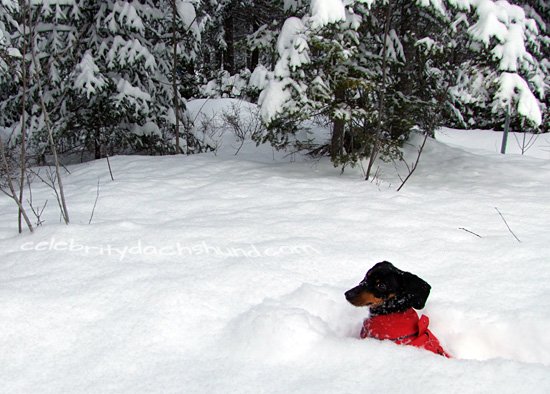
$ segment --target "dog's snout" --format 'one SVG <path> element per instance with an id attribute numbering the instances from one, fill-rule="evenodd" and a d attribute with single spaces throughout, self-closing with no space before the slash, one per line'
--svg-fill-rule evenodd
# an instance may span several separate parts
<path id="1" fill-rule="evenodd" d="M 350 301 L 351 300 L 357 297 L 358 291 L 357 287 L 352 289 L 351 289 L 345 292 L 345 296 L 346 300 Z"/>

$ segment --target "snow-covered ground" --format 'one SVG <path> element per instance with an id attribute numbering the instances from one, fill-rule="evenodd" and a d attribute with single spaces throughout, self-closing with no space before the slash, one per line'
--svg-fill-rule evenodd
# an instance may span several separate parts
<path id="1" fill-rule="evenodd" d="M 437 140 L 451 146 L 462 148 L 479 154 L 490 153 L 498 153 L 501 151 L 502 137 L 501 133 L 496 133 L 490 130 L 463 130 L 459 131 L 451 129 L 443 128 L 436 132 L 436 136 Z M 544 159 L 550 159 L 550 134 L 536 134 L 509 132 L 508 143 L 506 149 L 507 154 L 522 154 L 532 157 Z"/>
<path id="2" fill-rule="evenodd" d="M 490 132 L 462 132 L 445 129 L 429 142 L 416 172 L 400 193 L 395 191 L 405 167 L 380 163 L 379 180 L 365 183 L 358 170 L 348 170 L 342 175 L 326 161 L 313 161 L 272 152 L 270 148 L 247 145 L 234 157 L 240 143 L 226 136 L 217 153 L 183 157 L 112 157 L 115 181 L 111 181 L 105 159 L 69 167 L 65 182 L 72 225 L 60 225 L 54 195 L 37 181 L 32 189 L 35 206 L 48 201 L 44 225 L 33 235 L 16 235 L 16 206 L 4 196 L 0 198 L 0 380 L 5 393 L 150 393 L 261 393 L 348 393 L 361 392 L 408 393 L 550 393 L 550 168 L 548 137 L 542 135 L 525 155 L 497 155 L 501 134 Z M 360 324 L 368 312 L 348 305 L 342 293 L 356 284 L 374 263 L 388 259 L 401 269 L 414 272 L 433 286 L 425 311 L 431 321 L 430 327 L 454 358 L 449 360 L 418 349 L 358 338 Z M 91 226 L 89 222 L 100 180 L 100 191 Z M 415 148 L 407 148 L 407 162 L 414 161 Z M 513 238 L 496 207 L 521 242 Z"/>

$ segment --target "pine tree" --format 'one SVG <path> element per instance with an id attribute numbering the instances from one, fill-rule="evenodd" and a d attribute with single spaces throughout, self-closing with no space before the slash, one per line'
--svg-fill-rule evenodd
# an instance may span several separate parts
<path id="1" fill-rule="evenodd" d="M 136 151 L 168 153 L 183 150 L 188 153 L 200 151 L 204 148 L 199 140 L 192 134 L 185 108 L 185 97 L 197 91 L 198 81 L 195 77 L 195 65 L 198 61 L 203 25 L 202 17 L 196 14 L 197 1 L 166 0 L 161 2 L 151 0 L 143 2 L 127 1 L 62 1 L 51 0 L 32 3 L 33 29 L 10 21 L 9 16 L 17 23 L 22 14 L 16 4 L 2 15 L 4 28 L 12 29 L 5 34 L 15 48 L 21 48 L 26 39 L 33 36 L 38 62 L 32 68 L 31 79 L 40 78 L 47 109 L 58 145 L 66 153 L 91 151 L 95 157 L 121 152 Z M 3 124 L 12 127 L 20 117 L 21 86 L 20 73 L 13 73 L 11 69 L 2 75 L 2 82 L 7 88 L 2 90 L 0 104 L 4 110 L 1 115 Z M 40 108 L 37 84 L 30 84 L 28 95 L 28 127 L 32 133 L 35 151 L 41 154 L 48 144 L 44 116 Z"/>
<path id="2" fill-rule="evenodd" d="M 504 89 L 509 86 L 521 92 L 515 102 L 519 114 L 536 124 L 540 124 L 539 104 L 531 92 L 536 80 L 541 78 L 541 67 L 529 52 L 535 50 L 539 44 L 532 24 L 519 8 L 503 2 L 495 3 L 489 0 L 478 8 L 466 0 L 453 2 L 452 8 L 445 8 L 442 2 L 421 1 L 413 3 L 406 1 L 372 2 L 324 2 L 313 0 L 308 14 L 300 18 L 288 18 L 281 30 L 278 41 L 279 60 L 268 77 L 269 83 L 260 96 L 264 117 L 272 128 L 263 139 L 284 147 L 292 140 L 300 121 L 319 114 L 327 117 L 333 125 L 330 146 L 317 148 L 317 152 L 329 154 L 335 165 L 352 163 L 370 157 L 367 178 L 375 157 L 399 157 L 398 146 L 414 128 L 429 134 L 442 123 L 446 113 L 464 117 L 460 110 L 468 104 L 463 100 L 471 78 L 467 68 L 457 67 L 456 62 L 463 62 L 476 71 L 486 70 L 484 84 L 491 87 L 480 100 L 479 108 L 489 108 L 494 112 L 505 106 L 511 93 Z M 457 70 L 464 73 L 457 83 Z M 464 51 L 460 46 L 465 42 L 469 44 Z"/>
<path id="3" fill-rule="evenodd" d="M 159 66 L 169 70 L 167 65 L 159 65 L 153 51 L 155 34 L 164 34 L 153 27 L 151 35 L 148 25 L 155 26 L 154 22 L 163 17 L 158 8 L 142 3 L 122 1 L 107 1 L 105 2 L 92 2 L 84 11 L 84 24 L 80 29 L 80 38 L 75 52 L 79 54 L 80 60 L 71 76 L 73 81 L 72 96 L 68 103 L 66 135 L 81 142 L 86 148 L 93 151 L 96 158 L 128 149 L 138 150 L 147 148 L 152 153 L 156 149 L 166 149 L 168 137 L 163 131 L 162 126 L 167 123 L 168 110 L 159 105 L 160 98 L 155 95 L 155 74 Z M 165 102 L 169 102 L 169 94 L 165 94 Z M 169 88 L 164 88 L 165 92 L 169 93 Z"/>
<path id="4" fill-rule="evenodd" d="M 167 1 L 125 2 L 118 1 L 96 2 L 86 9 L 86 20 L 91 22 L 81 29 L 82 37 L 78 51 L 81 55 L 81 60 L 73 75 L 74 82 L 73 115 L 70 119 L 69 136 L 81 129 L 80 139 L 99 156 L 127 150 L 145 151 L 149 153 L 196 152 L 204 148 L 200 142 L 191 132 L 189 123 L 185 114 L 185 97 L 196 90 L 198 83 L 194 77 L 194 67 L 200 47 L 202 26 L 201 17 L 196 14 L 196 1 L 165 0 Z"/>
<path id="5" fill-rule="evenodd" d="M 21 51 L 18 47 L 23 47 L 22 42 L 19 38 L 19 19 L 20 11 L 19 6 L 16 0 L 0 2 L 0 124 L 4 127 L 13 127 L 15 123 L 19 121 L 20 113 L 17 109 L 17 97 L 21 80 L 22 56 Z"/>
<path id="6" fill-rule="evenodd" d="M 255 102 L 258 96 L 257 76 L 252 73 L 258 66 L 270 68 L 274 64 L 275 58 L 275 46 L 277 33 L 285 18 L 285 3 L 288 7 L 288 1 L 247 0 L 243 1 L 227 0 L 204 2 L 202 9 L 208 16 L 208 21 L 206 25 L 204 44 L 202 48 L 204 68 L 202 72 L 207 82 L 202 91 L 205 95 L 217 97 L 238 97 Z"/>
<path id="7" fill-rule="evenodd" d="M 535 130 L 543 124 L 541 114 L 545 107 L 545 86 L 548 86 L 548 74 L 544 59 L 545 43 L 544 34 L 538 33 L 546 30 L 545 24 L 541 17 L 528 6 L 523 9 L 518 6 L 503 2 L 487 2 L 486 6 L 475 10 L 476 17 L 467 29 L 469 41 L 460 46 L 469 49 L 467 55 L 463 54 L 464 62 L 456 65 L 459 72 L 457 82 L 450 90 L 455 112 L 462 127 L 474 126 L 484 128 L 502 128 L 508 115 L 512 116 L 512 122 L 516 130 Z M 467 24 L 469 18 L 461 17 Z"/>
<path id="8" fill-rule="evenodd" d="M 279 39 L 279 62 L 276 66 L 269 86 L 261 96 L 265 117 L 271 121 L 272 131 L 265 139 L 286 143 L 289 125 L 318 114 L 325 116 L 332 122 L 332 135 L 330 144 L 316 148 L 316 153 L 328 153 L 335 165 L 354 164 L 365 157 L 381 155 L 385 158 L 400 157 L 398 147 L 415 125 L 430 134 L 437 123 L 434 119 L 438 100 L 431 97 L 442 95 L 433 93 L 440 89 L 434 81 L 430 81 L 422 54 L 416 43 L 415 32 L 433 24 L 436 16 L 405 1 L 401 1 L 372 8 L 360 3 L 352 9 L 343 9 L 339 20 L 325 20 L 312 17 L 287 19 Z M 271 98 L 284 98 L 282 102 L 270 102 Z"/>

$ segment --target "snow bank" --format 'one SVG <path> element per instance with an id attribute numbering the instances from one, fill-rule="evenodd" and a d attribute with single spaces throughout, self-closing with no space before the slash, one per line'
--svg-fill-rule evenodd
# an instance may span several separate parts
<path id="1" fill-rule="evenodd" d="M 305 284 L 288 294 L 276 299 L 265 299 L 259 304 L 254 306 L 230 322 L 227 331 L 227 337 L 232 339 L 227 345 L 235 352 L 252 359 L 263 360 L 267 359 L 272 363 L 288 362 L 302 357 L 329 338 L 333 339 L 351 337 L 358 337 L 364 312 L 354 308 L 342 308 L 342 294 L 340 288 L 332 288 L 328 286 L 317 286 L 310 284 Z"/>
<path id="2" fill-rule="evenodd" d="M 61 225 L 50 189 L 36 182 L 32 190 L 35 205 L 49 201 L 43 217 L 46 224 L 33 235 L 16 235 L 14 203 L 0 195 L 0 347 L 0 378 L 7 393 L 108 392 L 124 393 L 167 392 L 267 392 L 326 393 L 358 392 L 461 393 L 465 392 L 546 393 L 550 384 L 550 303 L 547 226 L 550 221 L 550 162 L 545 159 L 452 147 L 430 140 L 416 173 L 399 194 L 394 191 L 399 180 L 392 165 L 379 164 L 381 177 L 374 183 L 362 181 L 358 172 L 346 171 L 343 176 L 327 162 L 260 154 L 246 146 L 236 158 L 232 149 L 206 155 L 169 157 L 111 157 L 115 180 L 111 181 L 105 160 L 70 167 L 65 184 L 73 224 Z M 357 338 L 366 310 L 347 305 L 342 293 L 356 284 L 372 264 L 385 258 L 400 268 L 416 273 L 433 285 L 424 313 L 430 317 L 430 328 L 455 357 L 449 360 L 415 348 Z M 498 207 L 522 242 L 516 242 L 494 208 Z M 492 134 L 470 132 L 480 149 Z M 464 138 L 460 132 L 444 130 L 446 140 L 458 142 Z M 100 179 L 100 192 L 92 225 L 88 224 Z M 215 101 L 201 102 L 202 112 L 221 105 Z M 405 159 L 413 161 L 415 148 L 409 147 Z M 188 103 L 193 112 L 199 103 Z"/>
<path id="3" fill-rule="evenodd" d="M 456 130 L 447 128 L 443 128 L 436 131 L 436 139 L 439 141 L 451 146 L 466 149 L 474 152 L 479 155 L 494 155 L 500 153 L 502 138 L 502 132 L 489 130 Z M 530 133 L 511 132 L 509 136 L 507 147 L 507 158 L 510 158 L 509 154 L 516 155 L 522 154 L 529 157 L 544 159 L 550 159 L 550 134 L 538 134 L 534 135 Z"/>

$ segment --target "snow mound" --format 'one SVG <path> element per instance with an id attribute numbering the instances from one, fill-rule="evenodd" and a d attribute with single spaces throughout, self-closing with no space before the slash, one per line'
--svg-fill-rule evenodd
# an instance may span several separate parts
<path id="1" fill-rule="evenodd" d="M 226 336 L 232 339 L 232 349 L 238 353 L 252 358 L 267 359 L 277 362 L 286 362 L 300 357 L 325 340 L 346 337 L 358 336 L 364 312 L 352 307 L 347 307 L 343 301 L 343 294 L 342 289 L 304 284 L 292 292 L 276 299 L 267 299 L 232 320 L 228 326 Z"/>

